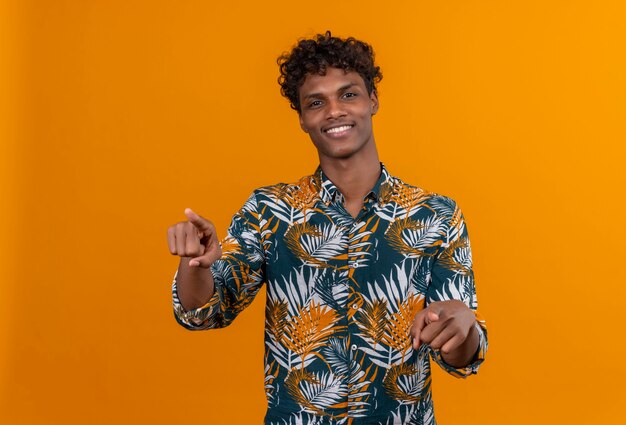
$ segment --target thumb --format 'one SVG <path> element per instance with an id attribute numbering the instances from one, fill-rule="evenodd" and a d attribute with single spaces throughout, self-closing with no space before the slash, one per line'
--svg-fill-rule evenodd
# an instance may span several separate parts
<path id="1" fill-rule="evenodd" d="M 189 266 L 192 267 L 209 268 L 212 264 L 206 256 L 201 256 L 191 259 L 189 262 Z"/>
<path id="2" fill-rule="evenodd" d="M 200 256 L 193 258 L 189 261 L 189 266 L 192 267 L 209 268 L 216 261 L 221 257 L 222 251 L 220 245 L 216 243 L 210 246 L 206 253 Z"/>

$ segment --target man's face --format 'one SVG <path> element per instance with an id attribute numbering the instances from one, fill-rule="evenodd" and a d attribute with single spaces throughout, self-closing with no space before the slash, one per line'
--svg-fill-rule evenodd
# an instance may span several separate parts
<path id="1" fill-rule="evenodd" d="M 373 147 L 374 141 L 372 129 L 372 116 L 378 111 L 378 100 L 374 91 L 369 96 L 363 78 L 357 72 L 346 72 L 341 69 L 328 67 L 325 75 L 309 74 L 299 90 L 300 104 L 300 124 L 302 129 L 309 134 L 318 151 L 321 162 L 325 159 L 346 159 L 358 154 L 368 147 Z"/>

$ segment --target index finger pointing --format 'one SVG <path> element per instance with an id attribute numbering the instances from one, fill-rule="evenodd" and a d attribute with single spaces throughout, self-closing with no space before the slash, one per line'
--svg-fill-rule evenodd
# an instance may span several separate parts
<path id="1" fill-rule="evenodd" d="M 210 230 L 211 226 L 210 222 L 197 214 L 189 208 L 185 208 L 185 214 L 189 221 L 196 227 L 201 230 Z"/>
<path id="2" fill-rule="evenodd" d="M 189 221 L 194 222 L 192 221 L 197 221 L 199 217 L 191 208 L 187 208 L 184 210 L 184 214 L 185 214 Z"/>

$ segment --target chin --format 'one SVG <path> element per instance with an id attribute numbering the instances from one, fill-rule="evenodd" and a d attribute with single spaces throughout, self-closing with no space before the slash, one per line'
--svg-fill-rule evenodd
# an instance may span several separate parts
<path id="1" fill-rule="evenodd" d="M 339 152 L 334 152 L 323 155 L 329 158 L 330 158 L 343 160 L 348 159 L 354 156 L 355 156 L 355 152 L 351 151 L 341 151 Z"/>

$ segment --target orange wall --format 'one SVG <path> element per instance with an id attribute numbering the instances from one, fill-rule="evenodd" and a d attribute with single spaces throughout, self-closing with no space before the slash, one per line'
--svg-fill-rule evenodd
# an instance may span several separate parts
<path id="1" fill-rule="evenodd" d="M 12 0 L 2 4 L 2 132 L 1 169 L 3 277 L 0 286 L 0 424 L 167 424 L 191 421 L 210 424 L 260 423 L 265 409 L 262 376 L 263 303 L 260 298 L 226 331 L 190 333 L 175 324 L 170 305 L 170 282 L 178 261 L 167 253 L 165 231 L 170 224 L 183 219 L 183 208 L 191 207 L 214 220 L 223 234 L 232 214 L 256 186 L 295 179 L 315 169 L 316 153 L 278 89 L 275 58 L 299 37 L 330 29 L 339 36 L 353 35 L 373 43 L 385 77 L 380 86 L 381 110 L 374 122 L 380 153 L 390 171 L 408 181 L 456 198 L 464 210 L 472 237 L 481 310 L 489 323 L 491 348 L 481 374 L 464 382 L 437 372 L 433 382 L 436 409 L 440 424 L 625 424 L 624 261 L 624 205 L 626 121 L 626 4 L 622 1 L 403 1 L 268 2 Z"/>

